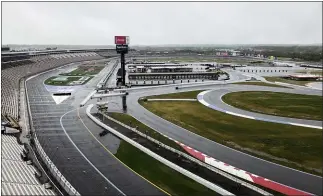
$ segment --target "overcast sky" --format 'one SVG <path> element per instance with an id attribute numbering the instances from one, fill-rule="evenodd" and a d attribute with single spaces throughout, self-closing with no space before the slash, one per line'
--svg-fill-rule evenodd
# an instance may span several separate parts
<path id="1" fill-rule="evenodd" d="M 114 45 L 114 35 L 126 35 L 130 36 L 131 45 L 181 44 L 305 44 L 322 43 L 322 2 L 204 2 L 175 2 L 92 2 L 2 2 L 2 44 L 50 44 L 85 45 Z"/>

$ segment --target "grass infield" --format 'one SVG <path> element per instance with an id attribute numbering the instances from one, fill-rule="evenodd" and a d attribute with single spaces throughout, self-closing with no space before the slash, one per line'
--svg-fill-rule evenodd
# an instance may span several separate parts
<path id="1" fill-rule="evenodd" d="M 133 146 L 125 141 L 121 141 L 119 148 L 115 156 L 132 169 L 145 178 L 167 192 L 172 195 L 180 195 L 184 196 L 189 195 L 220 195 L 215 192 L 202 185 L 174 170 L 156 160 Z"/>
<path id="2" fill-rule="evenodd" d="M 140 104 L 157 115 L 169 121 L 197 134 L 222 144 L 273 162 L 297 169 L 316 174 L 322 175 L 322 130 L 294 126 L 253 120 L 226 114 L 209 108 L 197 102 L 180 102 L 176 101 L 162 102 L 148 102 L 140 101 Z M 177 94 L 178 97 L 184 97 L 178 94 Z M 199 92 L 195 91 L 196 95 Z M 160 98 L 156 96 L 153 98 Z"/>
<path id="3" fill-rule="evenodd" d="M 235 84 L 250 85 L 264 86 L 273 87 L 285 88 L 289 88 L 291 87 L 287 87 L 279 85 L 273 84 L 262 82 L 238 82 L 236 83 L 232 83 Z"/>
<path id="4" fill-rule="evenodd" d="M 279 77 L 264 77 L 267 81 L 274 82 L 280 82 L 292 84 L 296 85 L 307 86 L 305 85 L 311 82 L 317 82 L 315 81 L 302 81 L 287 79 Z"/>
<path id="5" fill-rule="evenodd" d="M 182 152 L 186 153 L 186 151 L 181 147 L 173 141 L 164 136 L 147 126 L 142 123 L 131 116 L 127 114 L 119 113 L 114 113 L 110 112 L 112 113 L 108 113 L 108 115 L 116 120 L 121 122 L 129 126 L 134 127 L 138 127 L 137 131 L 138 130 L 143 133 L 163 143 L 164 144 L 169 146 Z"/>
<path id="6" fill-rule="evenodd" d="M 74 85 L 70 85 L 70 82 L 76 81 L 80 79 L 82 77 L 76 76 L 67 77 L 67 80 L 61 81 L 55 81 L 55 77 L 56 78 L 61 76 L 54 76 L 52 77 L 51 77 L 47 79 L 46 79 L 44 83 L 47 85 L 62 86 L 72 86 Z M 82 85 L 86 84 L 89 81 L 93 78 L 93 76 L 89 76 L 89 80 L 88 78 Z"/>
<path id="7" fill-rule="evenodd" d="M 79 76 L 94 75 L 98 74 L 104 67 L 105 66 L 79 66 L 78 68 L 68 73 L 62 73 L 59 75 L 68 76 Z"/>
<path id="8" fill-rule="evenodd" d="M 323 104 L 322 96 L 305 95 L 285 93 L 274 92 L 250 91 L 245 91 L 243 92 L 234 92 L 226 94 L 222 98 L 224 102 L 235 107 L 240 108 L 244 110 L 266 114 L 280 116 L 295 118 L 315 120 L 322 120 L 323 115 L 322 102 Z"/>

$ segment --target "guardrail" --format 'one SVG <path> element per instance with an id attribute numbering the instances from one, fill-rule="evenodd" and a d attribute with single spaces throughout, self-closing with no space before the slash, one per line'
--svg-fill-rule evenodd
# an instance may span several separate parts
<path id="1" fill-rule="evenodd" d="M 91 98 L 101 98 L 106 97 L 119 96 L 126 95 L 126 93 L 109 93 L 107 94 L 95 94 L 91 95 Z"/>
<path id="2" fill-rule="evenodd" d="M 118 59 L 109 73 L 104 81 L 103 82 L 105 87 L 106 85 L 106 84 L 114 72 L 114 71 L 118 65 L 119 64 L 119 60 Z"/>
<path id="3" fill-rule="evenodd" d="M 92 98 L 92 97 L 96 92 L 97 91 L 93 91 L 80 103 L 80 107 L 82 107 L 86 104 L 88 100 Z"/>
<path id="4" fill-rule="evenodd" d="M 91 116 L 90 111 L 93 106 L 93 104 L 91 104 L 87 107 L 86 112 L 87 116 L 93 121 L 97 124 L 106 129 L 118 137 L 125 141 L 129 143 L 143 152 L 152 157 L 160 162 L 177 171 L 186 176 L 199 183 L 216 192 L 222 195 L 233 195 L 233 194 L 214 184 L 190 172 L 175 164 L 160 156 L 153 152 L 136 142 L 127 137 L 110 127 L 106 125 L 97 119 L 92 115 Z"/>
<path id="5" fill-rule="evenodd" d="M 34 137 L 34 138 L 36 150 L 37 150 L 41 158 L 53 176 L 60 184 L 69 195 L 75 195 L 79 196 L 80 195 L 76 189 L 69 183 L 57 168 L 46 154 L 40 144 L 37 138 L 37 136 Z"/>
<path id="6" fill-rule="evenodd" d="M 197 99 L 147 99 L 147 101 L 197 101 Z"/>
<path id="7" fill-rule="evenodd" d="M 151 141 L 168 150 L 181 156 L 210 170 L 225 177 L 242 185 L 263 195 L 273 195 L 263 190 L 258 187 L 248 183 L 225 172 L 209 165 L 187 154 L 182 152 L 162 143 L 155 139 L 139 131 L 135 128 L 133 128 L 115 119 L 104 114 L 103 114 L 105 117 L 114 122 L 126 128 Z M 168 138 L 172 140 L 172 139 L 162 134 L 163 136 Z"/>

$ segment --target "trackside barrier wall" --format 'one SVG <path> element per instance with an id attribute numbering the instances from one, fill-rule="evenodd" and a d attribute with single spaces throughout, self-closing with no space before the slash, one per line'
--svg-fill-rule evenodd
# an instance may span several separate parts
<path id="1" fill-rule="evenodd" d="M 119 62 L 117 59 L 115 63 L 113 66 L 113 67 L 105 78 L 102 79 L 97 86 L 98 88 L 100 85 L 105 86 L 106 84 L 106 83 L 109 79 L 113 73 L 116 67 L 118 66 Z"/>
<path id="2" fill-rule="evenodd" d="M 147 99 L 147 101 L 197 101 L 197 99 Z"/>
<path id="3" fill-rule="evenodd" d="M 85 105 L 90 98 L 96 93 L 96 91 L 92 91 L 80 104 L 81 107 Z"/>
<path id="4" fill-rule="evenodd" d="M 46 154 L 42 148 L 36 136 L 35 137 L 34 139 L 36 148 L 41 158 L 46 165 L 47 167 L 55 178 L 69 195 L 80 195 L 77 191 L 65 178 L 52 162 L 48 156 Z"/>
<path id="5" fill-rule="evenodd" d="M 36 149 L 40 156 L 42 160 L 55 178 L 58 182 L 64 189 L 69 195 L 75 195 L 79 196 L 80 195 L 76 189 L 69 183 L 57 168 L 52 162 L 43 149 L 38 140 L 37 135 L 34 129 L 31 112 L 29 102 L 27 86 L 27 81 L 39 75 L 44 74 L 51 71 L 70 65 L 71 63 L 65 65 L 57 67 L 53 69 L 42 72 L 37 74 L 30 77 L 25 80 L 25 92 L 27 100 L 26 104 L 27 104 L 28 113 L 29 115 L 30 127 L 32 131 L 32 135 L 34 136 L 35 145 Z"/>
<path id="6" fill-rule="evenodd" d="M 242 185 L 263 195 L 273 195 L 259 188 L 258 187 L 248 183 L 227 173 L 201 161 L 187 154 L 173 148 L 164 144 L 153 138 L 131 127 L 111 117 L 104 114 L 105 117 L 114 122 L 119 124 L 145 138 L 174 153 L 176 153 L 181 156 L 206 168 L 225 177 Z M 160 133 L 162 135 L 172 140 L 174 140 L 165 135 Z"/>
<path id="7" fill-rule="evenodd" d="M 222 195 L 233 195 L 233 194 L 214 184 L 192 173 L 188 171 L 169 161 L 153 152 L 134 141 L 115 130 L 108 126 L 103 123 L 90 114 L 90 111 L 93 106 L 93 104 L 91 104 L 87 107 L 86 112 L 87 116 L 93 121 L 97 124 L 106 129 L 123 140 L 129 143 L 143 152 L 157 160 L 171 168 L 179 172 L 197 182 L 218 193 Z"/>

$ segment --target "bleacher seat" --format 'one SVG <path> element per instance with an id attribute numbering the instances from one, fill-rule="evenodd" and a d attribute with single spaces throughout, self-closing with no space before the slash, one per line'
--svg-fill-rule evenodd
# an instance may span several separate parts
<path id="1" fill-rule="evenodd" d="M 79 56 L 75 56 L 73 57 L 69 54 L 61 54 L 47 55 L 37 56 L 33 57 L 27 61 L 16 62 L 16 63 L 1 71 L 1 82 L 2 86 L 1 91 L 1 99 L 2 97 L 1 109 L 2 113 L 10 116 L 18 121 L 19 119 L 19 80 L 22 78 L 33 75 L 37 73 L 51 69 L 66 64 L 79 61 L 90 60 L 97 60 L 103 58 L 95 52 L 93 56 L 85 56 L 86 53 L 79 53 Z"/>

